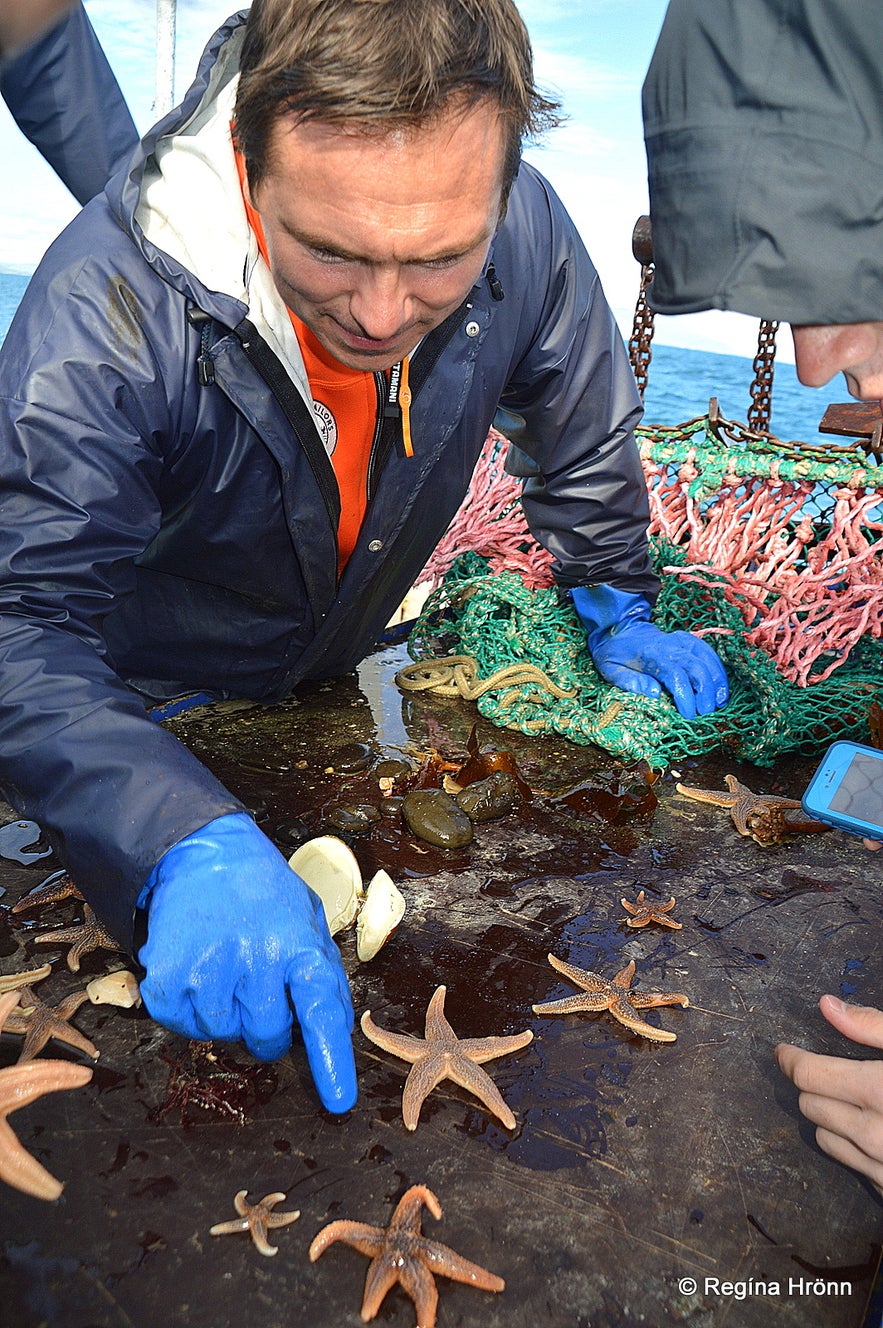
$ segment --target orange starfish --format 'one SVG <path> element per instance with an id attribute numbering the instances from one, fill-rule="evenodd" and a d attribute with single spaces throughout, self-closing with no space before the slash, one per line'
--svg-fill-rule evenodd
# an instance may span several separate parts
<path id="1" fill-rule="evenodd" d="M 509 1129 L 515 1129 L 515 1118 L 491 1079 L 479 1066 L 483 1063 L 525 1047 L 534 1038 L 531 1030 L 515 1035 L 459 1040 L 444 1015 L 445 986 L 439 986 L 431 999 L 426 1014 L 424 1039 L 391 1032 L 375 1025 L 368 1010 L 361 1018 L 361 1029 L 372 1042 L 412 1065 L 404 1085 L 402 1105 L 404 1123 L 409 1130 L 416 1129 L 423 1100 L 441 1082 L 448 1078 L 475 1096 Z"/>
<path id="2" fill-rule="evenodd" d="M 74 1013 L 89 999 L 87 991 L 83 990 L 68 995 L 55 1007 L 51 1007 L 40 999 L 28 984 L 20 988 L 22 1005 L 10 1013 L 7 1026 L 8 1031 L 24 1035 L 24 1041 L 17 1063 L 25 1063 L 34 1059 L 52 1037 L 96 1059 L 100 1056 L 99 1050 L 88 1038 L 69 1022 Z"/>
<path id="3" fill-rule="evenodd" d="M 552 967 L 582 988 L 585 993 L 533 1006 L 533 1012 L 540 1014 L 609 1011 L 620 1022 L 634 1031 L 654 1041 L 671 1042 L 676 1041 L 676 1034 L 652 1026 L 640 1017 L 637 1010 L 672 1005 L 689 1006 L 688 996 L 678 993 L 640 992 L 630 990 L 635 970 L 635 962 L 631 961 L 609 981 L 601 976 L 566 963 L 549 954 L 548 959 Z"/>
<path id="4" fill-rule="evenodd" d="M 67 956 L 67 965 L 72 972 L 79 972 L 81 956 L 97 949 L 108 949 L 122 954 L 122 948 L 87 903 L 84 907 L 84 919 L 81 924 L 42 934 L 34 938 L 34 943 L 70 943 L 71 947 Z"/>
<path id="5" fill-rule="evenodd" d="M 234 1197 L 234 1206 L 240 1217 L 216 1224 L 210 1228 L 209 1234 L 216 1235 L 249 1231 L 256 1246 L 260 1253 L 267 1256 L 275 1256 L 278 1252 L 278 1247 L 270 1245 L 268 1238 L 268 1229 L 288 1226 L 300 1217 L 300 1210 L 278 1214 L 271 1211 L 277 1203 L 285 1200 L 287 1194 L 280 1192 L 269 1194 L 253 1206 L 247 1202 L 247 1190 L 240 1190 Z"/>
<path id="6" fill-rule="evenodd" d="M 772 794 L 755 794 L 730 774 L 723 777 L 729 792 L 700 789 L 678 783 L 676 787 L 678 792 L 692 799 L 729 809 L 734 826 L 741 835 L 751 838 L 762 847 L 779 842 L 785 834 L 823 831 L 829 828 L 819 821 L 788 821 L 788 810 L 801 809 L 800 800 Z"/>
<path id="7" fill-rule="evenodd" d="M 426 1186 L 416 1185 L 410 1188 L 398 1202 L 388 1227 L 382 1228 L 350 1220 L 337 1220 L 324 1227 L 312 1241 L 309 1251 L 310 1262 L 315 1262 L 330 1245 L 338 1241 L 348 1244 L 372 1260 L 367 1273 L 360 1316 L 365 1323 L 375 1317 L 388 1291 L 398 1282 L 415 1304 L 417 1328 L 435 1328 L 438 1294 L 434 1278 L 441 1275 L 483 1290 L 499 1292 L 505 1288 L 504 1280 L 466 1259 L 445 1245 L 423 1236 L 421 1228 L 421 1210 L 424 1203 L 436 1219 L 441 1219 L 442 1209 L 436 1196 Z"/>
<path id="8" fill-rule="evenodd" d="M 676 903 L 676 899 L 672 896 L 666 904 L 660 904 L 648 903 L 645 898 L 645 891 L 641 889 L 634 904 L 622 897 L 621 904 L 631 916 L 627 920 L 627 925 L 632 928 L 637 928 L 645 926 L 652 922 L 656 922 L 663 926 L 673 929 L 682 929 L 682 925 L 668 916 Z"/>
<path id="9" fill-rule="evenodd" d="M 45 1200 L 57 1200 L 63 1189 L 63 1184 L 50 1174 L 19 1142 L 7 1120 L 9 1114 L 29 1104 L 46 1093 L 85 1085 L 92 1077 L 92 1069 L 64 1061 L 44 1059 L 33 1063 L 19 1064 L 0 1070 L 0 1179 L 19 1190 Z M 19 999 L 19 992 L 10 992 L 0 998 L 0 1031 Z"/>

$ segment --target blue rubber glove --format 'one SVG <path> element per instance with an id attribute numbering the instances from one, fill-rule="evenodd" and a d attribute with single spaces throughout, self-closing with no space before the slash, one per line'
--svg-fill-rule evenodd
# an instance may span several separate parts
<path id="1" fill-rule="evenodd" d="M 264 1061 L 280 1058 L 292 1044 L 293 1010 L 297 1016 L 312 1074 L 323 1105 L 332 1112 L 345 1112 L 355 1104 L 357 1089 L 351 1040 L 353 1009 L 339 952 L 330 935 L 321 902 L 245 813 L 223 815 L 173 846 L 159 859 L 137 903 L 148 908 L 148 938 L 138 957 L 147 972 L 140 991 L 151 1016 L 171 1030 L 198 1040 L 243 1041 L 254 1056 Z"/>
<path id="2" fill-rule="evenodd" d="M 730 693 L 723 663 L 709 645 L 690 632 L 678 631 L 666 633 L 650 623 L 651 605 L 642 595 L 621 590 L 608 585 L 572 588 L 571 594 L 575 610 L 586 628 L 588 649 L 597 670 L 606 681 L 625 690 L 658 698 L 663 686 L 669 691 L 680 714 L 689 719 L 708 714 L 726 705 Z"/>

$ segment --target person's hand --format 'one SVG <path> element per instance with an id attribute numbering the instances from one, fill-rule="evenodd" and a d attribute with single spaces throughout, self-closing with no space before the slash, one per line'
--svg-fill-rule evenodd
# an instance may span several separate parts
<path id="1" fill-rule="evenodd" d="M 571 595 L 575 609 L 587 631 L 587 644 L 595 667 L 606 681 L 625 690 L 657 698 L 664 687 L 669 691 L 680 714 L 689 719 L 708 714 L 725 705 L 730 697 L 725 668 L 713 649 L 693 633 L 681 631 L 665 633 L 650 623 L 651 605 L 643 596 L 605 585 L 572 588 Z"/>
<path id="2" fill-rule="evenodd" d="M 219 817 L 168 850 L 155 867 L 138 902 L 148 908 L 148 938 L 138 957 L 147 972 L 140 991 L 151 1017 L 175 1032 L 199 1040 L 243 1041 L 254 1056 L 265 1061 L 281 1057 L 291 1045 L 293 1012 L 297 1015 L 312 1074 L 324 1107 L 342 1113 L 354 1105 L 357 1090 L 351 1038 L 353 1010 L 339 951 L 330 936 L 321 902 L 248 816 L 242 813 Z"/>
<path id="3" fill-rule="evenodd" d="M 866 838 L 864 838 L 862 842 L 866 848 L 872 851 L 876 851 L 883 848 L 883 843 Z"/>
<path id="4" fill-rule="evenodd" d="M 789 1044 L 779 1044 L 775 1050 L 776 1063 L 800 1091 L 798 1105 L 804 1116 L 817 1126 L 816 1139 L 820 1147 L 832 1157 L 865 1175 L 883 1196 L 883 1060 L 862 1060 L 815 1054 Z M 829 1023 L 854 1042 L 883 1050 L 883 1012 L 872 1007 L 852 1006 L 831 995 L 823 995 L 818 1005 Z"/>

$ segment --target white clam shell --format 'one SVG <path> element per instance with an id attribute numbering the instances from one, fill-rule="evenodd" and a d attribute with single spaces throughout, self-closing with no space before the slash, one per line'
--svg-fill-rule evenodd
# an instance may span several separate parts
<path id="1" fill-rule="evenodd" d="M 358 912 L 362 886 L 361 874 L 356 858 L 347 845 L 335 836 L 322 836 L 305 842 L 288 860 L 289 865 L 321 899 L 331 935 L 351 926 Z"/>
<path id="2" fill-rule="evenodd" d="M 142 1004 L 139 986 L 134 974 L 125 969 L 107 973 L 89 982 L 86 989 L 90 1002 L 94 1004 L 109 1004 L 124 1008 L 131 1008 Z"/>
<path id="3" fill-rule="evenodd" d="M 357 921 L 357 954 L 360 961 L 364 962 L 373 958 L 399 924 L 405 910 L 405 900 L 388 874 L 382 868 L 375 875 L 369 884 Z"/>

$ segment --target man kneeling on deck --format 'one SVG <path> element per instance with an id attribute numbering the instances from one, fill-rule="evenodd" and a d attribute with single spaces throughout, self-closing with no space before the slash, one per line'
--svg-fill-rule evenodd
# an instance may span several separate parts
<path id="1" fill-rule="evenodd" d="M 118 174 L 52 248 L 30 286 L 0 356 L 0 555 L 3 572 L 0 788 L 19 812 L 37 819 L 100 917 L 129 946 L 136 907 L 148 910 L 143 999 L 156 1020 L 190 1038 L 243 1039 L 256 1057 L 275 1059 L 289 1048 L 296 1014 L 321 1100 L 333 1112 L 349 1109 L 356 1097 L 348 985 L 319 903 L 233 797 L 177 740 L 149 719 L 145 702 L 193 691 L 279 700 L 300 680 L 349 672 L 368 652 L 456 512 L 498 405 L 523 418 L 524 506 L 535 535 L 554 553 L 559 584 L 572 590 L 598 668 L 619 685 L 657 694 L 664 685 L 687 716 L 709 712 L 726 701 L 725 672 L 711 649 L 689 633 L 662 634 L 648 622 L 657 586 L 647 559 L 647 496 L 632 433 L 641 409 L 621 340 L 576 230 L 546 182 L 519 158 L 523 138 L 555 120 L 556 107 L 534 89 L 528 38 L 513 0 L 258 0 L 214 35 L 184 103 L 153 129 L 128 174 Z"/>

